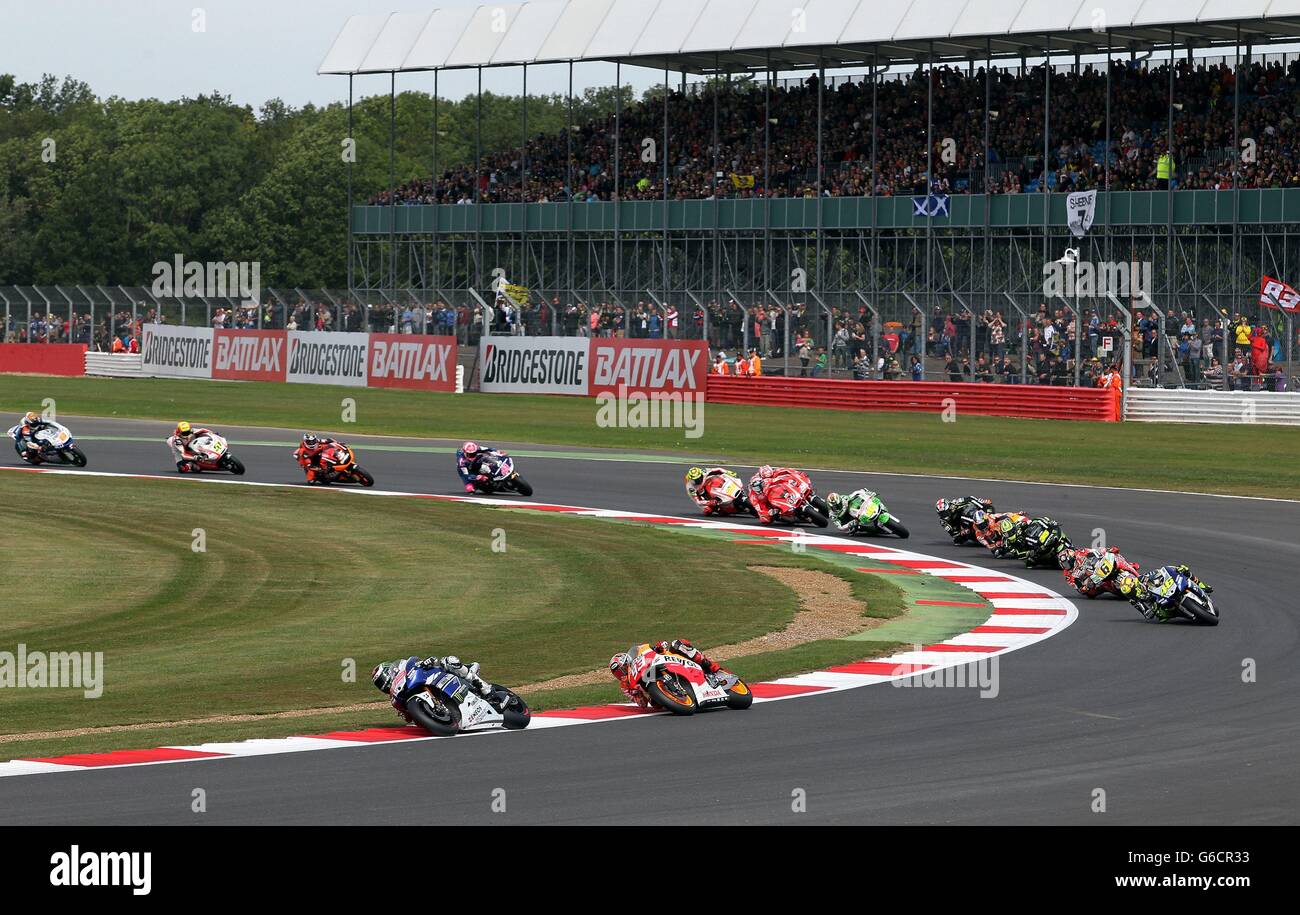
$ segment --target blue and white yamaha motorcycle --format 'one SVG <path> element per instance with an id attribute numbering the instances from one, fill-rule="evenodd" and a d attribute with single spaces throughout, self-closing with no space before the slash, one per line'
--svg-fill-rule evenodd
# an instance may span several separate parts
<path id="1" fill-rule="evenodd" d="M 416 724 L 435 736 L 451 736 L 463 732 L 497 729 L 523 729 L 530 723 L 531 713 L 525 702 L 511 690 L 494 684 L 488 697 L 481 697 L 471 684 L 438 666 L 422 669 L 413 657 L 405 663 L 390 688 L 390 694 L 401 698 L 407 713 Z"/>

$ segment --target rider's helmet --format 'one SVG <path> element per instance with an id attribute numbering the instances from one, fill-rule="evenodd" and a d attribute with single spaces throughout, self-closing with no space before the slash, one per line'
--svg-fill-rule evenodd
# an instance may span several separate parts
<path id="1" fill-rule="evenodd" d="M 26 425 L 30 425 L 39 421 L 39 415 L 33 411 L 28 411 L 23 418 L 23 423 Z"/>
<path id="2" fill-rule="evenodd" d="M 609 664 L 609 669 L 612 675 L 621 679 L 625 670 L 631 662 L 631 658 L 629 654 L 625 652 L 615 653 L 610 659 Z"/>
<path id="3" fill-rule="evenodd" d="M 950 507 L 949 500 L 940 498 L 936 501 L 935 505 L 936 511 L 940 514 L 946 513 Z"/>
<path id="4" fill-rule="evenodd" d="M 774 469 L 769 465 L 764 464 L 758 470 L 758 475 L 763 478 L 770 476 Z"/>
<path id="5" fill-rule="evenodd" d="M 833 514 L 837 515 L 841 514 L 846 506 L 846 501 L 844 497 L 835 491 L 827 495 L 826 502 L 829 508 Z"/>
<path id="6" fill-rule="evenodd" d="M 372 681 L 378 690 L 386 694 L 389 693 L 390 688 L 394 679 L 396 671 L 396 663 L 381 663 L 372 670 Z"/>
<path id="7" fill-rule="evenodd" d="M 704 475 L 703 470 L 697 466 L 690 467 L 685 475 L 685 480 L 687 485 L 693 488 L 698 488 L 702 482 Z"/>
<path id="8" fill-rule="evenodd" d="M 179 438 L 186 439 L 192 436 L 193 432 L 191 424 L 187 421 L 179 421 L 174 431 L 175 436 Z"/>
<path id="9" fill-rule="evenodd" d="M 472 441 L 467 441 L 462 445 L 461 450 L 464 456 L 471 458 L 477 455 L 480 450 L 480 446 L 476 443 Z"/>
<path id="10" fill-rule="evenodd" d="M 315 434 L 308 432 L 303 435 L 302 440 L 302 445 L 306 448 L 316 448 L 319 444 L 319 440 Z"/>

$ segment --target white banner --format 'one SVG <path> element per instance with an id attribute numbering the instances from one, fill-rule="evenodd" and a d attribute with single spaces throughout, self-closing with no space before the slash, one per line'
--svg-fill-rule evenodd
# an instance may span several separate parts
<path id="1" fill-rule="evenodd" d="M 145 324 L 142 330 L 141 353 L 141 372 L 147 376 L 195 378 L 212 378 L 213 329 L 204 327 L 190 327 L 159 324 Z"/>
<path id="2" fill-rule="evenodd" d="M 367 383 L 366 361 L 369 337 L 368 333 L 288 331 L 287 362 L 286 381 L 301 383 L 332 384 L 364 387 Z"/>
<path id="3" fill-rule="evenodd" d="M 588 395 L 588 374 L 589 340 L 581 337 L 536 337 L 486 336 L 480 341 L 479 368 L 481 390 L 485 392 Z"/>
<path id="4" fill-rule="evenodd" d="M 1066 204 L 1068 225 L 1074 237 L 1083 237 L 1090 228 L 1094 220 L 1097 190 L 1072 193 L 1067 196 Z"/>

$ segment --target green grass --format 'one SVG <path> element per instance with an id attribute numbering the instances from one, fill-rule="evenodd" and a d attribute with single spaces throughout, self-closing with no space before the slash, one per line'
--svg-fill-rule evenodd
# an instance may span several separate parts
<path id="1" fill-rule="evenodd" d="M 0 621 L 0 650 L 104 652 L 104 695 L 91 701 L 74 689 L 0 689 L 0 735 L 345 706 L 378 700 L 367 676 L 374 663 L 401 655 L 450 652 L 482 661 L 486 677 L 514 686 L 598 668 L 611 653 L 637 641 L 686 635 L 705 646 L 736 642 L 785 627 L 799 603 L 787 586 L 748 569 L 753 564 L 794 565 L 830 571 L 849 581 L 872 615 L 896 621 L 908 603 L 894 582 L 832 562 L 649 526 L 422 500 L 283 488 L 214 487 L 194 483 L 0 473 L 0 553 L 13 573 L 11 599 Z M 0 759 L 262 736 L 280 736 L 397 723 L 390 711 L 379 705 L 353 712 L 289 719 L 199 724 L 0 743 Z M 734 668 L 748 679 L 761 679 L 894 651 L 900 643 L 834 641 L 739 659 Z M 527 696 L 539 709 L 621 698 L 612 683 Z M 505 553 L 492 550 L 495 532 L 504 531 Z M 206 550 L 195 552 L 195 528 L 203 528 Z M 343 675 L 351 660 L 357 676 L 350 683 Z"/>
<path id="2" fill-rule="evenodd" d="M 605 429 L 596 425 L 596 402 L 585 398 L 496 395 L 462 395 L 321 386 L 147 379 L 56 378 L 0 375 L 0 411 L 39 409 L 43 398 L 53 397 L 61 413 L 175 420 L 182 417 L 207 423 L 339 429 L 342 398 L 355 398 L 357 413 L 349 431 L 405 436 L 541 443 L 626 450 L 651 449 L 751 463 L 766 462 L 803 466 L 1106 485 L 1300 498 L 1300 462 L 1278 458 L 1294 453 L 1300 437 L 1288 427 L 1046 421 L 958 415 L 956 422 L 944 423 L 938 415 L 871 413 L 709 404 L 704 412 L 704 436 L 687 440 L 680 429 Z"/>

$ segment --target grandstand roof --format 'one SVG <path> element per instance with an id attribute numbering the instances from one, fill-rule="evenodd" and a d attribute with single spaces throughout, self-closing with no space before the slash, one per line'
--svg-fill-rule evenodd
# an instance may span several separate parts
<path id="1" fill-rule="evenodd" d="M 523 3 L 464 6 L 428 11 L 349 17 L 317 71 L 324 74 L 384 73 L 600 60 L 697 73 L 760 70 L 770 65 L 780 70 L 861 66 L 879 52 L 881 62 L 905 63 L 934 58 L 951 60 L 982 59 L 989 40 L 995 57 L 1040 57 L 1048 36 L 1055 51 L 1089 53 L 1106 50 L 1108 39 L 1116 49 L 1168 48 L 1173 27 L 1176 47 L 1234 45 L 1239 24 L 1243 41 L 1262 44 L 1300 39 L 1300 0 L 1105 0 L 974 0 L 698 0 L 535 0 Z"/>

